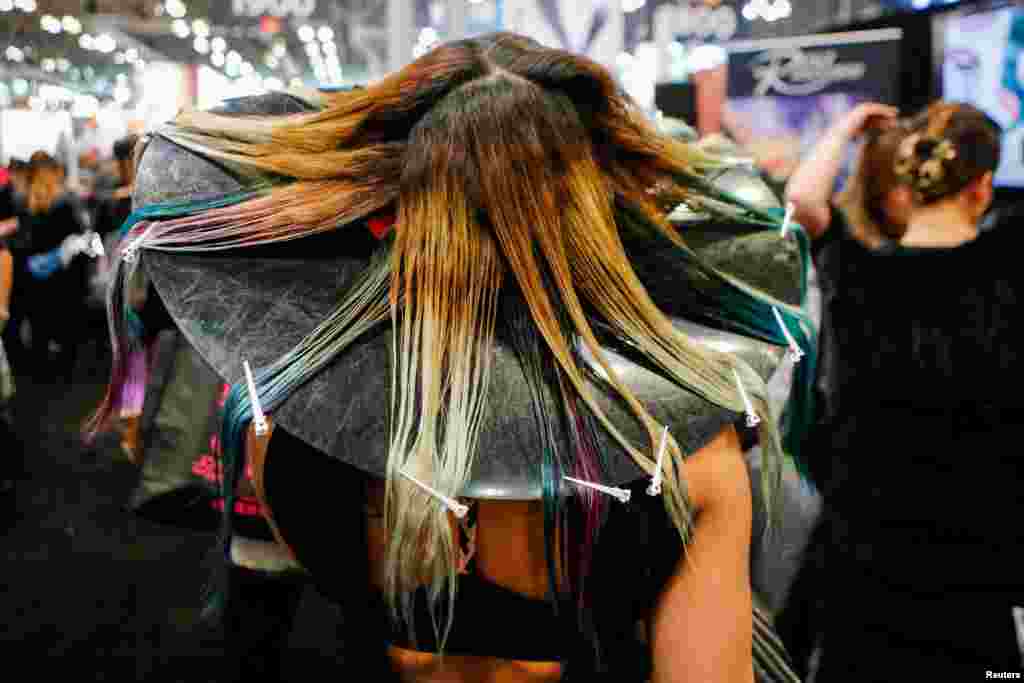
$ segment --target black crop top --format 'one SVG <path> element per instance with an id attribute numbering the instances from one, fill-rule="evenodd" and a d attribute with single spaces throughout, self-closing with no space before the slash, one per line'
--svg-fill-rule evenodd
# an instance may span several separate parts
<path id="1" fill-rule="evenodd" d="M 323 594 L 345 607 L 355 592 L 370 584 L 365 543 L 365 519 L 352 504 L 365 482 L 363 473 L 323 454 L 279 428 L 274 431 L 266 461 L 264 478 L 268 503 L 280 531 Z M 634 482 L 632 503 L 612 506 L 595 552 L 594 571 L 587 580 L 600 601 L 594 616 L 602 650 L 610 655 L 604 676 L 622 682 L 646 680 L 649 665 L 645 647 L 637 640 L 635 625 L 652 606 L 680 559 L 683 545 L 660 500 L 643 494 L 647 481 Z M 575 646 L 575 616 L 570 609 L 560 609 L 561 617 L 550 602 L 527 598 L 492 582 L 472 570 L 460 576 L 452 628 L 444 650 L 450 655 L 474 655 L 526 661 L 566 661 Z M 404 627 L 391 627 L 380 595 L 367 598 L 382 642 L 425 652 L 439 651 L 424 594 L 416 595 L 414 631 L 418 640 L 414 643 Z M 373 629 L 366 623 L 363 635 Z"/>

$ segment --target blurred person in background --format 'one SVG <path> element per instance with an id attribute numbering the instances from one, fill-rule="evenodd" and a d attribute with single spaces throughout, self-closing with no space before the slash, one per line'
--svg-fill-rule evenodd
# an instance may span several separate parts
<path id="1" fill-rule="evenodd" d="M 59 377 L 69 382 L 74 365 L 78 341 L 81 336 L 87 280 L 87 266 L 82 259 L 73 259 L 57 271 L 41 276 L 39 272 L 32 273 L 31 258 L 59 250 L 68 238 L 85 232 L 85 219 L 76 198 L 66 191 L 64 168 L 53 158 L 44 152 L 36 152 L 31 159 L 25 213 L 20 218 L 17 232 L 19 248 L 14 253 L 16 283 L 20 275 L 26 284 L 14 293 L 30 325 L 32 348 L 30 370 L 43 378 Z M 51 363 L 51 347 L 54 343 L 59 347 Z"/>
<path id="2" fill-rule="evenodd" d="M 985 671 L 1021 671 L 1021 657 L 1014 629 L 1013 606 L 1024 605 L 1024 582 L 1015 561 L 1024 538 L 1020 525 L 1024 510 L 1020 489 L 1024 466 L 1012 444 L 1020 428 L 1016 390 L 1022 366 L 1017 348 L 1023 329 L 1019 304 L 1023 292 L 1017 230 L 978 230 L 993 197 L 992 178 L 1000 158 L 1000 128 L 972 106 L 939 102 L 909 121 L 897 122 L 893 109 L 872 104 L 859 107 L 830 132 L 790 181 L 787 194 L 800 221 L 817 240 L 815 249 L 826 298 L 822 374 L 826 380 L 825 411 L 811 437 L 809 461 L 827 461 L 813 473 L 825 497 L 825 522 L 816 532 L 800 592 L 806 598 L 829 596 L 814 627 L 821 633 L 816 683 L 838 680 L 889 681 L 911 675 L 918 680 L 959 680 L 958 674 L 982 678 Z M 855 179 L 833 208 L 831 183 L 846 145 L 869 132 Z M 784 635 L 800 605 L 793 604 L 779 626 Z"/>
<path id="3" fill-rule="evenodd" d="M 6 356 L 2 340 L 0 340 L 0 532 L 14 522 L 15 482 L 20 475 L 23 466 L 22 455 L 9 411 L 9 405 L 14 393 L 14 378 Z M 0 237 L 0 332 L 2 332 L 10 319 L 9 309 L 13 275 L 13 258 L 3 239 Z"/>

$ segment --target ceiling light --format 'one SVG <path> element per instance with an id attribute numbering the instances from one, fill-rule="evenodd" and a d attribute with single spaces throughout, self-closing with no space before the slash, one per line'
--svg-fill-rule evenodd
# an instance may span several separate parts
<path id="1" fill-rule="evenodd" d="M 167 0 L 165 3 L 166 12 L 173 18 L 183 18 L 187 13 L 187 8 L 181 0 Z"/>
<path id="2" fill-rule="evenodd" d="M 56 70 L 56 61 L 51 58 L 47 58 L 42 61 L 41 65 L 43 70 L 47 72 L 52 72 Z"/>
<path id="3" fill-rule="evenodd" d="M 322 26 L 317 32 L 317 36 L 321 42 L 328 42 L 334 39 L 334 31 L 328 26 Z"/>
<path id="4" fill-rule="evenodd" d="M 315 39 L 316 33 L 312 27 L 308 25 L 304 25 L 298 29 L 298 35 L 299 39 L 303 42 L 309 42 Z"/>
<path id="5" fill-rule="evenodd" d="M 215 37 L 211 40 L 211 49 L 215 52 L 224 52 L 227 46 L 224 38 L 219 36 Z"/>
<path id="6" fill-rule="evenodd" d="M 236 51 L 232 50 L 226 54 L 227 59 L 227 63 L 230 64 L 240 65 L 243 61 L 241 55 Z"/>
<path id="7" fill-rule="evenodd" d="M 0 11 L 7 12 L 14 10 L 14 5 L 13 0 L 0 0 Z"/>
<path id="8" fill-rule="evenodd" d="M 240 67 L 240 72 L 244 78 L 252 75 L 255 71 L 254 67 L 251 63 L 247 62 L 243 62 Z"/>
<path id="9" fill-rule="evenodd" d="M 213 65 L 219 68 L 223 67 L 226 61 L 223 52 L 214 52 L 211 56 L 211 61 Z"/>
<path id="10" fill-rule="evenodd" d="M 15 0 L 14 5 L 19 9 L 27 13 L 35 12 L 37 8 L 37 3 L 33 0 Z"/>
<path id="11" fill-rule="evenodd" d="M 193 42 L 193 46 L 197 53 L 205 55 L 210 51 L 210 47 L 208 39 L 205 36 L 197 35 Z"/>
<path id="12" fill-rule="evenodd" d="M 64 30 L 71 34 L 76 35 L 80 33 L 82 29 L 82 24 L 76 17 L 69 15 L 65 15 L 62 19 L 62 26 Z"/>
<path id="13" fill-rule="evenodd" d="M 79 44 L 81 48 L 87 50 L 91 50 L 95 48 L 94 41 L 95 43 L 93 36 L 89 34 L 82 34 L 79 39 Z"/>
<path id="14" fill-rule="evenodd" d="M 61 21 L 52 15 L 46 14 L 41 17 L 40 22 L 41 28 L 48 33 L 59 33 L 62 29 Z"/>
<path id="15" fill-rule="evenodd" d="M 12 61 L 19 62 L 23 61 L 24 57 L 24 52 L 20 49 L 15 46 L 9 46 L 6 50 L 5 54 L 8 59 Z"/>
<path id="16" fill-rule="evenodd" d="M 125 51 L 125 59 L 130 62 L 136 62 L 139 58 L 139 53 L 137 49 L 133 48 L 130 48 Z"/>
<path id="17" fill-rule="evenodd" d="M 172 32 L 179 38 L 183 39 L 188 37 L 190 33 L 190 29 L 187 23 L 182 19 L 175 19 L 172 23 Z"/>
<path id="18" fill-rule="evenodd" d="M 117 47 L 115 39 L 110 34 L 103 34 L 96 38 L 94 45 L 97 50 L 105 54 L 113 53 Z"/>
<path id="19" fill-rule="evenodd" d="M 208 37 L 210 32 L 210 28 L 208 23 L 201 19 L 197 19 L 192 22 L 192 30 L 195 35 L 204 37 Z"/>

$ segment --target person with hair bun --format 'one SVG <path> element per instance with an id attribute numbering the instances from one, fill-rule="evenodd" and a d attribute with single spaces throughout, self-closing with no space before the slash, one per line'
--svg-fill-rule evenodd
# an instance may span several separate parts
<path id="1" fill-rule="evenodd" d="M 1024 605 L 1024 576 L 1017 561 L 1024 539 L 1024 498 L 1021 494 L 1024 464 L 1015 445 L 1021 426 L 1018 389 L 1024 365 L 1019 349 L 1024 327 L 1020 302 L 1024 294 L 1018 230 L 1013 227 L 981 232 L 978 227 L 993 198 L 993 174 L 1000 160 L 1000 129 L 986 114 L 966 104 L 938 102 L 912 118 L 897 121 L 894 111 L 870 105 L 854 113 L 854 121 L 885 121 L 867 141 L 842 213 L 828 202 L 826 163 L 834 163 L 856 124 L 825 140 L 790 182 L 788 195 L 811 232 L 820 236 L 816 247 L 820 277 L 827 283 L 825 360 L 821 366 L 831 372 L 828 409 L 812 432 L 807 448 L 811 462 L 828 461 L 815 476 L 824 496 L 825 511 L 780 628 L 796 657 L 808 656 L 808 648 L 792 643 L 816 631 L 819 661 L 815 681 L 967 680 L 985 678 L 985 671 L 1021 671 L 1022 660 L 1015 633 L 1014 607 Z M 808 620 L 807 604 L 824 601 L 813 622 Z"/>

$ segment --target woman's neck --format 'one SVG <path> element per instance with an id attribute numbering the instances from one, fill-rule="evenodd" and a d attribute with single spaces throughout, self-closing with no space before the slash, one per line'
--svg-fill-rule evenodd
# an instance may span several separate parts
<path id="1" fill-rule="evenodd" d="M 903 246 L 922 247 L 952 247 L 961 245 L 974 240 L 979 234 L 977 223 L 966 215 L 962 207 L 954 203 L 942 203 L 932 206 L 921 207 L 915 210 L 908 221 L 907 229 L 900 241 Z"/>

